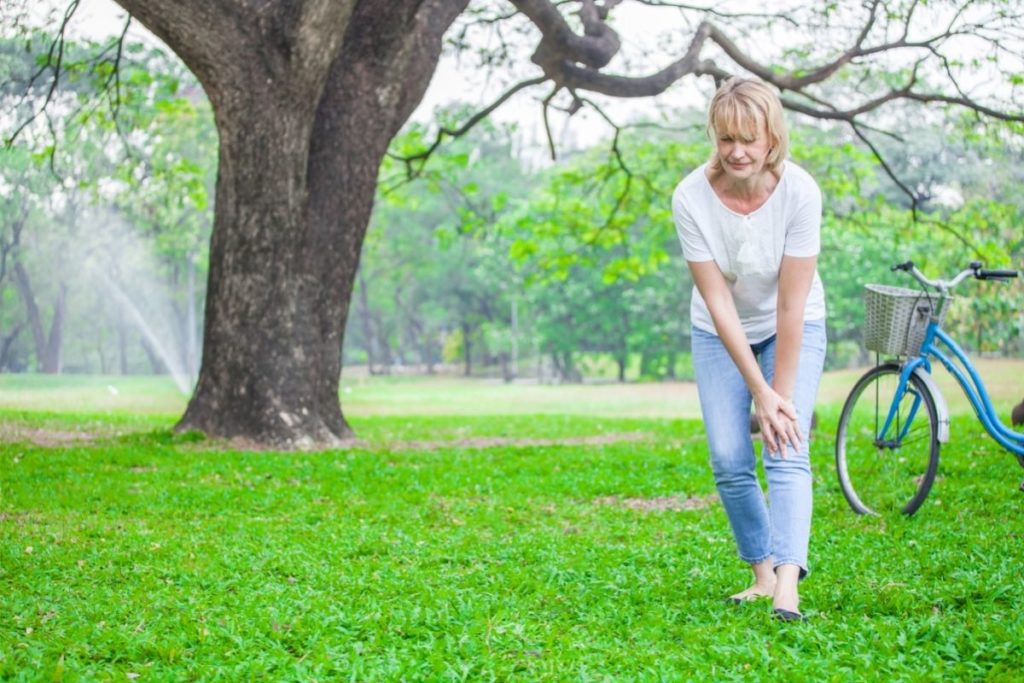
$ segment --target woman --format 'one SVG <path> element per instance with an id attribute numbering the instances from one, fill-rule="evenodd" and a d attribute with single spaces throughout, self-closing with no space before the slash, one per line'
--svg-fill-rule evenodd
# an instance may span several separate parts
<path id="1" fill-rule="evenodd" d="M 778 96 L 760 80 L 732 78 L 718 89 L 710 104 L 708 131 L 716 145 L 709 161 L 682 180 L 673 194 L 673 212 L 683 251 L 695 284 L 691 305 L 693 361 L 716 485 L 737 543 L 739 556 L 753 568 L 753 585 L 729 598 L 736 603 L 771 596 L 776 618 L 800 621 L 798 583 L 808 572 L 807 553 L 812 507 L 812 484 L 806 440 L 826 350 L 824 292 L 815 267 L 820 242 L 821 192 L 807 172 L 785 159 L 789 140 Z M 764 444 L 762 459 L 768 486 L 767 505 L 756 475 L 756 461 L 749 428 L 752 401 Z"/>

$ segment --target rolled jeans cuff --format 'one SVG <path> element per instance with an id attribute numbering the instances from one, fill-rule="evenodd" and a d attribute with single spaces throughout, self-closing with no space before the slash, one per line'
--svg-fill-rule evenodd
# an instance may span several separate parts
<path id="1" fill-rule="evenodd" d="M 791 559 L 782 558 L 773 560 L 773 571 L 777 570 L 779 566 L 788 564 L 798 566 L 800 571 L 799 576 L 799 580 L 803 580 L 809 573 L 809 569 L 802 562 Z"/>

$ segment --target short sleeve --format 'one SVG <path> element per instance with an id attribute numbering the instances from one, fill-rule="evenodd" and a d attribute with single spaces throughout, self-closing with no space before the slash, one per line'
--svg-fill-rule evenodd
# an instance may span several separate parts
<path id="1" fill-rule="evenodd" d="M 691 213 L 685 204 L 681 192 L 677 191 L 673 196 L 672 203 L 673 214 L 675 225 L 680 241 L 684 257 L 687 261 L 696 262 L 713 261 L 713 256 L 707 243 Z"/>
<path id="2" fill-rule="evenodd" d="M 796 203 L 797 207 L 794 214 L 787 220 L 784 252 L 786 256 L 801 257 L 807 257 L 816 256 L 820 251 L 820 239 L 822 208 L 822 202 L 821 193 L 816 183 L 809 176 L 806 184 L 801 184 Z"/>

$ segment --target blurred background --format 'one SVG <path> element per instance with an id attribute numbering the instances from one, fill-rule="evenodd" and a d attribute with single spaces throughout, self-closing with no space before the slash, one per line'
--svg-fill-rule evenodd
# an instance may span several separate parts
<path id="1" fill-rule="evenodd" d="M 473 51 L 457 45 L 456 34 L 425 101 L 400 137 L 383 169 L 344 338 L 344 376 L 445 375 L 524 383 L 654 382 L 691 379 L 688 305 L 691 286 L 674 230 L 668 201 L 675 184 L 710 152 L 702 117 L 710 83 L 680 88 L 661 98 L 607 105 L 617 128 L 593 112 L 558 112 L 550 145 L 542 128 L 537 99 L 527 97 L 434 152 L 426 164 L 412 165 L 396 159 L 429 145 L 439 126 L 463 122 L 503 85 L 489 82 Z M 199 366 L 218 141 L 208 102 L 196 81 L 172 53 L 110 3 L 92 2 L 74 19 L 62 47 L 63 75 L 52 87 L 44 66 L 65 7 L 57 2 L 5 10 L 0 50 L 0 98 L 7 146 L 0 150 L 0 373 L 107 376 L 163 375 L 183 394 L 190 394 Z M 792 116 L 792 159 L 816 177 L 825 195 L 820 272 L 828 296 L 829 369 L 859 368 L 871 360 L 861 344 L 863 283 L 911 284 L 888 272 L 891 264 L 911 258 L 930 276 L 946 276 L 974 259 L 993 267 L 1024 267 L 1021 188 L 1024 154 L 1017 124 L 983 123 L 971 114 L 898 105 L 887 108 L 880 123 L 909 135 L 876 137 L 876 145 L 905 187 L 893 183 L 871 152 L 847 127 Z M 970 282 L 952 307 L 948 325 L 971 351 L 988 358 L 1024 358 L 1024 285 Z M 913 209 L 906 188 L 919 199 Z"/>

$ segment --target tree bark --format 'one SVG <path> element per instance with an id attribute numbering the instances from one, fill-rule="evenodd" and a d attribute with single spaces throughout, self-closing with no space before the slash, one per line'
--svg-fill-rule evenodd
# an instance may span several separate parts
<path id="1" fill-rule="evenodd" d="M 371 319 L 373 323 L 373 328 L 375 332 L 374 345 L 378 353 L 379 364 L 378 365 L 377 374 L 384 375 L 390 375 L 394 364 L 394 357 L 389 339 L 389 335 L 381 312 L 371 313 Z"/>
<path id="2" fill-rule="evenodd" d="M 557 351 L 552 351 L 551 356 L 554 373 L 560 380 L 565 377 L 565 370 L 561 361 L 561 357 Z"/>
<path id="3" fill-rule="evenodd" d="M 54 304 L 54 311 L 46 346 L 45 362 L 43 372 L 58 374 L 62 372 L 63 329 L 66 307 L 66 298 L 67 286 L 62 282 L 58 282 L 58 290 Z"/>
<path id="4" fill-rule="evenodd" d="M 26 315 L 32 335 L 36 356 L 37 368 L 42 370 L 43 361 L 46 345 L 41 315 L 32 290 L 28 273 L 20 262 L 16 262 L 13 267 L 13 278 L 26 311 Z"/>
<path id="5" fill-rule="evenodd" d="M 573 383 L 577 384 L 583 381 L 582 375 L 575 363 L 574 351 L 565 351 L 563 354 L 563 381 L 567 383 Z"/>
<path id="6" fill-rule="evenodd" d="M 104 349 L 104 341 L 102 337 L 97 337 L 95 349 L 99 363 L 99 370 L 101 375 L 105 375 L 108 374 L 107 361 Z"/>
<path id="7" fill-rule="evenodd" d="M 511 383 L 515 379 L 511 369 L 510 356 L 509 352 L 501 351 L 498 357 L 502 375 L 503 382 L 507 384 Z"/>
<path id="8" fill-rule="evenodd" d="M 364 274 L 360 272 L 358 275 L 358 307 L 359 319 L 362 326 L 365 349 L 367 356 L 367 368 L 370 375 L 375 373 L 374 367 L 376 355 L 374 351 L 374 341 L 373 324 L 370 312 L 367 287 Z"/>
<path id="9" fill-rule="evenodd" d="M 0 372 L 10 368 L 11 358 L 11 350 L 24 325 L 23 323 L 19 322 L 14 324 L 10 332 L 4 335 L 0 335 Z"/>
<path id="10" fill-rule="evenodd" d="M 196 389 L 178 429 L 196 429 L 218 437 L 238 437 L 286 449 L 336 445 L 352 433 L 342 414 L 338 391 L 343 334 L 363 239 L 372 208 L 380 163 L 391 140 L 421 99 L 438 60 L 444 32 L 468 0 L 394 0 L 385 8 L 371 0 L 297 0 L 265 3 L 260 11 L 226 0 L 117 0 L 184 60 L 206 89 L 214 111 L 220 146 L 201 368 Z"/>
<path id="11" fill-rule="evenodd" d="M 13 266 L 14 280 L 25 307 L 35 347 L 38 371 L 45 374 L 60 374 L 62 367 L 62 333 L 65 310 L 66 290 L 64 283 L 58 283 L 58 290 L 54 303 L 54 308 L 49 333 L 45 333 L 41 314 L 35 299 L 29 276 L 23 265 L 19 262 Z"/>
<path id="12" fill-rule="evenodd" d="M 118 357 L 119 374 L 126 377 L 129 373 L 128 352 L 128 330 L 127 325 L 124 319 L 124 314 L 120 306 L 116 307 L 117 323 Z"/>
<path id="13" fill-rule="evenodd" d="M 464 377 L 470 377 L 472 372 L 472 347 L 471 338 L 472 330 L 468 323 L 464 322 L 461 325 L 464 360 Z"/>
<path id="14" fill-rule="evenodd" d="M 660 354 L 655 350 L 649 349 L 644 349 L 641 351 L 640 368 L 639 373 L 641 377 L 645 377 L 649 378 L 658 375 L 658 370 L 657 363 L 660 358 Z"/>

